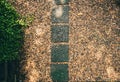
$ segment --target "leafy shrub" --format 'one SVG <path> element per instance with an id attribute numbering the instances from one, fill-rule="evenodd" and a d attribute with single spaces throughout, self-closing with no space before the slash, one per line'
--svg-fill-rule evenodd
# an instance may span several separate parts
<path id="1" fill-rule="evenodd" d="M 23 32 L 21 27 L 23 26 L 18 22 L 18 21 L 20 17 L 13 7 L 5 0 L 0 0 L 0 61 L 6 61 L 13 60 L 17 58 L 19 58 L 19 54 L 20 50 L 22 47 L 22 42 L 23 42 L 22 40 L 23 36 Z"/>

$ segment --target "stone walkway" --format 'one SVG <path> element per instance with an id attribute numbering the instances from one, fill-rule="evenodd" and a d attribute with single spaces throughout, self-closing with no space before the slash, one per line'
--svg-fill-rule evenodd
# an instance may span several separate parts
<path id="1" fill-rule="evenodd" d="M 55 24 L 50 27 L 52 27 L 51 30 L 51 39 L 52 43 L 51 54 L 51 62 L 54 62 L 51 65 L 51 77 L 53 82 L 68 82 L 69 80 L 68 66 L 69 58 L 69 44 L 68 46 L 69 39 L 69 0 L 55 0 L 56 7 L 54 8 L 53 8 L 52 12 L 51 16 L 52 14 L 51 18 L 52 24 Z M 65 43 L 66 44 L 61 44 L 61 43 Z M 67 62 L 66 63 L 66 64 L 63 63 Z M 67 23 L 68 25 L 66 25 Z M 60 25 L 61 24 L 63 25 Z M 54 44 L 55 43 L 57 44 Z"/>

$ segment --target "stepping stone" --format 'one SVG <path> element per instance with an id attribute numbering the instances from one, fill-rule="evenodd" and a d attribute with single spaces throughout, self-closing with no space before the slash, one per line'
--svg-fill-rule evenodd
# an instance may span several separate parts
<path id="1" fill-rule="evenodd" d="M 51 61 L 54 62 L 68 62 L 68 58 L 69 50 L 69 46 L 67 45 L 54 45 L 53 47 L 52 45 L 51 54 Z"/>
<path id="2" fill-rule="evenodd" d="M 61 5 L 68 4 L 70 0 L 55 0 L 55 2 L 57 5 Z"/>
<path id="3" fill-rule="evenodd" d="M 51 64 L 51 77 L 53 81 L 54 82 L 68 82 L 68 65 L 66 64 Z"/>
<path id="4" fill-rule="evenodd" d="M 69 23 L 69 6 L 58 6 L 52 10 L 52 14 L 51 17 L 52 23 Z"/>
<path id="5" fill-rule="evenodd" d="M 54 42 L 68 42 L 69 38 L 69 26 L 65 25 L 52 25 L 51 32 L 52 32 L 51 35 L 51 41 Z"/>

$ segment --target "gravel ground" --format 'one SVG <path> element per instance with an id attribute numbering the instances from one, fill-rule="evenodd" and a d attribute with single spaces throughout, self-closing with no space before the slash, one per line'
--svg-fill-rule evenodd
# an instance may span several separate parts
<path id="1" fill-rule="evenodd" d="M 29 27 L 25 29 L 24 45 L 24 49 L 25 53 L 23 57 L 21 57 L 25 60 L 22 60 L 21 65 L 22 65 L 21 70 L 21 71 L 25 76 L 24 75 L 25 79 L 24 82 L 47 82 L 51 81 L 50 74 L 50 62 L 51 64 L 50 56 L 50 43 L 51 45 L 50 39 L 51 41 L 50 36 L 50 19 L 51 5 L 48 1 L 42 0 L 34 1 L 36 0 L 16 0 L 16 2 L 15 2 L 12 0 L 11 1 L 11 2 L 15 7 L 18 12 L 23 16 L 32 16 L 34 17 L 34 21 L 30 25 Z"/>
<path id="2" fill-rule="evenodd" d="M 71 0 L 69 4 L 70 8 L 69 14 L 69 27 L 70 25 L 69 37 L 69 82 L 92 81 L 99 80 L 103 81 L 103 80 L 107 81 L 112 80 L 119 80 L 120 74 L 120 25 L 120 21 L 119 17 L 120 7 L 115 4 L 115 0 Z M 50 33 L 51 25 L 51 20 L 50 22 L 51 12 L 52 8 L 55 6 L 52 2 L 52 0 L 15 0 L 17 1 L 10 0 L 10 2 L 14 5 L 16 9 L 22 16 L 26 16 L 30 15 L 34 16 L 34 21 L 30 24 L 28 28 L 25 29 L 24 48 L 25 51 L 24 60 L 21 61 L 22 66 L 21 71 L 24 75 L 25 73 L 25 78 L 24 82 L 52 82 L 50 76 L 51 52 L 50 48 L 51 44 L 51 31 Z"/>
<path id="3" fill-rule="evenodd" d="M 117 80 L 120 75 L 120 49 L 119 51 L 120 43 L 120 36 L 116 36 L 118 35 L 113 31 L 118 30 L 120 30 L 120 25 L 119 27 L 118 21 L 120 22 L 118 17 L 119 11 L 119 10 L 114 3 L 114 0 L 112 3 L 112 0 L 71 0 L 70 5 L 71 9 L 70 14 L 70 40 L 69 44 L 70 48 L 69 59 L 69 72 L 70 82 L 79 81 L 85 81 L 94 80 L 92 81 L 99 80 L 107 80 L 105 81 L 112 80 Z"/>

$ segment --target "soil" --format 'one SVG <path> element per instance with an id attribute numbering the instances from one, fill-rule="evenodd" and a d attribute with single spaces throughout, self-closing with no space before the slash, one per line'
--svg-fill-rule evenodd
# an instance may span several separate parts
<path id="1" fill-rule="evenodd" d="M 69 7 L 70 5 L 69 18 L 69 24 L 70 28 L 69 35 L 69 63 L 68 61 L 69 69 L 69 82 L 91 81 L 96 81 L 100 80 L 101 81 L 120 80 L 120 27 L 120 8 L 118 4 L 116 4 L 115 0 L 70 0 Z M 52 8 L 56 5 L 50 0 L 10 0 L 11 3 L 22 16 L 26 16 L 30 15 L 34 16 L 34 19 L 32 23 L 25 29 L 24 44 L 24 49 L 25 53 L 24 58 L 21 62 L 22 65 L 21 70 L 22 73 L 25 74 L 25 78 L 24 82 L 52 82 L 50 75 L 51 53 L 51 30 L 50 32 L 51 26 L 51 14 Z"/>

